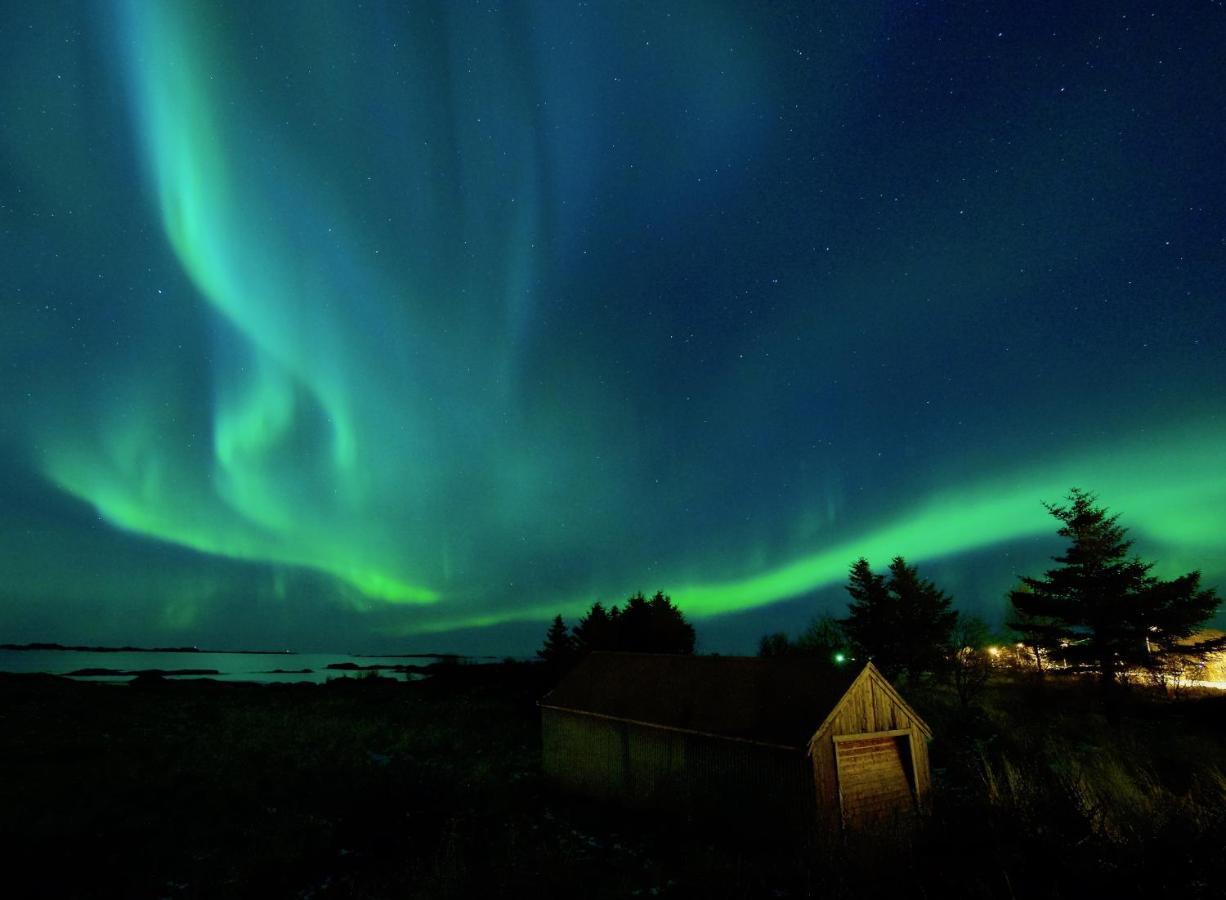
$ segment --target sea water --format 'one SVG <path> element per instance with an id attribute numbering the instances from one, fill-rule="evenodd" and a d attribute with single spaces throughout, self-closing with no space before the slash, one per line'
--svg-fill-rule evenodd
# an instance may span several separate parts
<path id="1" fill-rule="evenodd" d="M 396 657 L 374 657 L 339 654 L 275 652 L 259 653 L 237 652 L 89 651 L 53 650 L 0 650 L 0 672 L 66 675 L 83 669 L 104 669 L 125 672 L 148 670 L 216 670 L 221 674 L 202 676 L 166 676 L 177 679 L 210 678 L 215 680 L 270 683 L 323 682 L 331 678 L 362 676 L 362 671 L 327 669 L 329 665 L 351 663 L 361 666 L 427 665 L 440 659 L 434 656 Z M 131 680 L 132 675 L 71 676 L 79 680 L 125 683 Z M 388 676 L 403 679 L 407 675 L 389 670 L 380 670 Z"/>

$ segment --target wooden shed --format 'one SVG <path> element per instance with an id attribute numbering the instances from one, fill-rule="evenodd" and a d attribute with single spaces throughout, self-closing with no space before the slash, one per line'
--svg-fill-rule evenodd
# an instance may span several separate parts
<path id="1" fill-rule="evenodd" d="M 819 833 L 836 834 L 846 830 L 871 830 L 909 820 L 924 803 L 930 787 L 927 747 L 930 730 L 873 665 L 832 667 L 815 660 L 613 653 L 592 653 L 541 700 L 543 759 L 546 775 L 567 790 L 632 806 L 669 809 L 696 814 L 759 813 L 786 827 L 816 826 Z"/>

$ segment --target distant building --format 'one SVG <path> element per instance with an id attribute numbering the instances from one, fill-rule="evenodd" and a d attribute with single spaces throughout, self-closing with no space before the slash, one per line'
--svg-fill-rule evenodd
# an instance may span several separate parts
<path id="1" fill-rule="evenodd" d="M 540 702 L 545 773 L 567 790 L 632 806 L 672 809 L 689 813 L 762 817 L 788 828 L 815 825 L 821 833 L 872 829 L 909 820 L 923 805 L 931 787 L 927 747 L 932 731 L 872 664 L 832 668 L 810 659 L 591 653 Z"/>

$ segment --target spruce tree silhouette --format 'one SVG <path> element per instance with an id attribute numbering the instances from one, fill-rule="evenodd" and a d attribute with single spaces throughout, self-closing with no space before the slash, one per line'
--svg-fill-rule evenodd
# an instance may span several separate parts
<path id="1" fill-rule="evenodd" d="M 1220 602 L 1215 590 L 1200 588 L 1200 572 L 1193 571 L 1166 581 L 1151 575 L 1152 565 L 1130 554 L 1133 542 L 1126 537 L 1127 530 L 1118 524 L 1119 516 L 1096 504 L 1096 495 L 1073 487 L 1063 505 L 1044 503 L 1049 513 L 1061 523 L 1057 533 L 1068 540 L 1068 546 L 1042 578 L 1024 577 L 1022 587 L 1009 593 L 1016 615 L 1013 628 L 1029 628 L 1033 639 L 1059 642 L 1063 658 L 1072 666 L 1098 675 L 1110 714 L 1116 715 L 1116 688 L 1123 674 L 1136 669 L 1157 667 L 1170 655 L 1198 656 L 1217 648 L 1223 641 L 1210 641 L 1191 646 L 1179 643 L 1194 635 L 1215 612 Z"/>
<path id="2" fill-rule="evenodd" d="M 559 671 L 567 669 L 576 659 L 576 642 L 567 628 L 561 615 L 556 615 L 548 630 L 543 645 L 537 652 L 537 656 L 551 668 Z"/>
<path id="3" fill-rule="evenodd" d="M 608 610 L 599 602 L 595 602 L 573 631 L 577 652 L 582 653 L 601 650 L 615 650 L 633 652 L 692 654 L 696 640 L 695 630 L 668 595 L 659 591 L 648 600 L 640 591 L 631 596 L 621 608 L 615 605 Z"/>
<path id="4" fill-rule="evenodd" d="M 904 674 L 911 678 L 944 670 L 951 660 L 953 631 L 958 621 L 958 613 L 952 609 L 950 598 L 930 581 L 920 578 L 916 567 L 907 564 L 902 557 L 895 557 L 890 565 L 888 578 L 874 573 L 866 559 L 860 558 L 852 566 L 847 590 L 851 597 L 848 617 L 840 623 L 857 657 L 871 660 L 889 679 Z"/>

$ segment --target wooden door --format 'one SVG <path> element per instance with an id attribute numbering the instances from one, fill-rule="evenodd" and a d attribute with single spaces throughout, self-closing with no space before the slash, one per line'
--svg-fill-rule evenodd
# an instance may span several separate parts
<path id="1" fill-rule="evenodd" d="M 852 831 L 873 831 L 910 822 L 916 808 L 910 774 L 910 758 L 907 735 L 885 735 L 860 735 L 847 739 L 835 739 L 836 761 L 843 821 L 845 828 Z"/>

